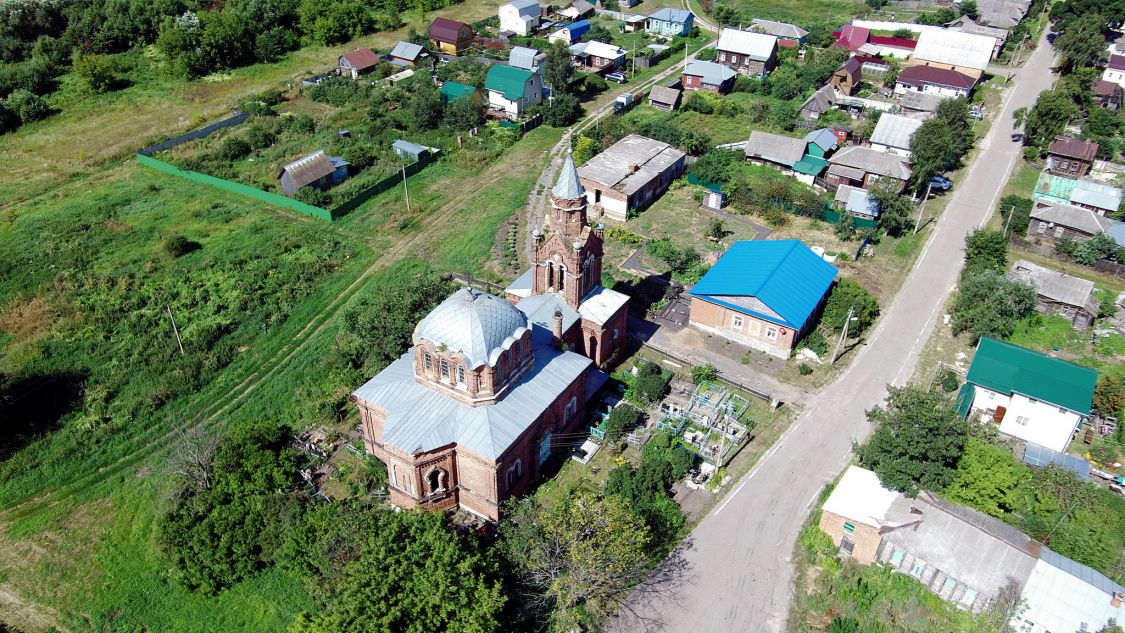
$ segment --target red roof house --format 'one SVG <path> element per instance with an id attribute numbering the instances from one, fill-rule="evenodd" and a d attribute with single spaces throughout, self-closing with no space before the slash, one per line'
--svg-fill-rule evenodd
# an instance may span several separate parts
<path id="1" fill-rule="evenodd" d="M 360 48 L 340 56 L 338 62 L 337 74 L 357 79 L 359 75 L 366 73 L 376 66 L 379 60 L 377 54 L 369 48 Z"/>
<path id="2" fill-rule="evenodd" d="M 976 79 L 970 76 L 953 70 L 930 66 L 917 65 L 905 68 L 901 71 L 896 81 L 896 92 L 903 93 L 909 90 L 942 95 L 952 97 L 963 96 L 968 97 L 976 83 Z"/>

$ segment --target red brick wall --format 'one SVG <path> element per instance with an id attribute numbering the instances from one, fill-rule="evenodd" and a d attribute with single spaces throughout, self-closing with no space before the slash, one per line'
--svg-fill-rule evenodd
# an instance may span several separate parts
<path id="1" fill-rule="evenodd" d="M 875 561 L 881 541 L 881 537 L 876 528 L 854 521 L 833 513 L 824 511 L 819 524 L 820 529 L 829 535 L 836 546 L 840 546 L 842 540 L 845 536 L 854 543 L 852 558 L 862 564 L 869 564 Z M 855 526 L 851 533 L 846 532 L 844 526 L 845 521 Z"/>

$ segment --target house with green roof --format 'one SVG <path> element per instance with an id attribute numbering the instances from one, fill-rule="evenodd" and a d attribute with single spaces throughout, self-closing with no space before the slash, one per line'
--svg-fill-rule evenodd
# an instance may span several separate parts
<path id="1" fill-rule="evenodd" d="M 997 424 L 1001 433 L 1059 452 L 1064 452 L 1078 426 L 1089 417 L 1098 374 L 1093 370 L 1008 343 L 985 337 L 979 342 L 958 400 L 959 410 L 963 416 Z"/>
<path id="2" fill-rule="evenodd" d="M 445 81 L 439 90 L 442 101 L 448 103 L 463 98 L 467 98 L 475 103 L 479 104 L 481 99 L 479 92 L 475 87 L 451 81 Z"/>
<path id="3" fill-rule="evenodd" d="M 485 88 L 488 92 L 488 104 L 490 109 L 501 113 L 509 119 L 518 119 L 532 106 L 542 102 L 542 79 L 539 74 L 528 70 L 498 64 L 491 67 L 486 77 Z"/>

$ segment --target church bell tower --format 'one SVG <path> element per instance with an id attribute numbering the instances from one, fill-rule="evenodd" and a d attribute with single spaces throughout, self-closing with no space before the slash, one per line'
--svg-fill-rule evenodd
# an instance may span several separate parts
<path id="1" fill-rule="evenodd" d="M 583 297 L 600 283 L 602 265 L 603 245 L 601 228 L 593 229 L 587 225 L 587 197 L 579 179 L 572 156 L 569 152 L 551 194 L 551 206 L 545 232 L 534 232 L 533 262 L 535 267 L 533 295 L 557 291 L 571 308 L 577 309 Z"/>

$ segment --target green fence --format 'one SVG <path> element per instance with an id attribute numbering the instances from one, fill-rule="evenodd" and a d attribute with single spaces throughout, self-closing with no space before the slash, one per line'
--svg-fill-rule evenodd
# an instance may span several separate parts
<path id="1" fill-rule="evenodd" d="M 688 174 L 687 177 L 689 184 L 700 186 L 713 191 L 722 191 L 727 183 L 704 181 L 700 179 L 693 174 Z M 837 211 L 833 210 L 830 203 L 825 203 L 820 214 L 816 219 L 831 223 L 835 223 L 839 221 L 840 215 Z M 853 216 L 853 225 L 858 229 L 863 229 L 874 228 L 878 225 L 876 220 L 861 218 Z M 777 205 L 788 213 L 800 215 L 792 205 L 784 204 Z"/>
<path id="2" fill-rule="evenodd" d="M 292 198 L 264 191 L 244 184 L 233 182 L 198 172 L 182 170 L 172 165 L 142 154 L 137 154 L 136 158 L 140 164 L 195 182 L 211 186 L 271 204 L 289 209 L 299 213 L 320 219 L 331 221 L 334 217 L 333 212 L 301 202 Z"/>

